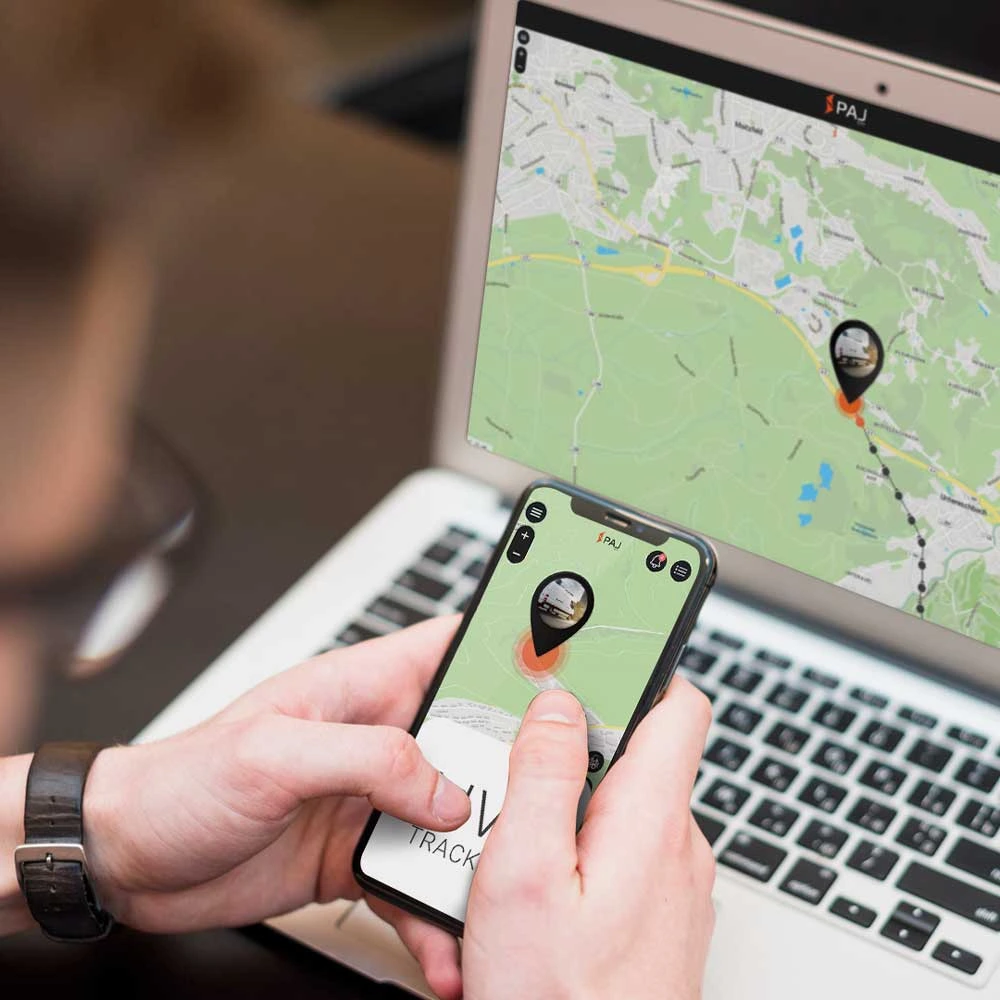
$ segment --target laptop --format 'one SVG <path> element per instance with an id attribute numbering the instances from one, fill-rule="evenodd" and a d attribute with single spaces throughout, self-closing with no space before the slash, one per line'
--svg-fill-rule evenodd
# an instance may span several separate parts
<path id="1" fill-rule="evenodd" d="M 402 483 L 140 734 L 156 740 L 203 719 L 264 678 L 322 650 L 349 645 L 467 605 L 519 489 L 539 471 L 593 489 L 711 536 L 720 551 L 720 580 L 683 655 L 681 669 L 710 696 L 716 715 L 691 807 L 718 857 L 717 926 L 704 989 L 708 1000 L 931 996 L 944 1000 L 1000 993 L 1000 266 L 1000 86 L 726 6 L 671 0 L 548 0 L 544 3 L 487 0 L 483 5 L 433 466 Z M 359 903 L 308 908 L 270 922 L 275 929 L 376 979 L 428 997 L 429 989 L 393 932 Z"/>

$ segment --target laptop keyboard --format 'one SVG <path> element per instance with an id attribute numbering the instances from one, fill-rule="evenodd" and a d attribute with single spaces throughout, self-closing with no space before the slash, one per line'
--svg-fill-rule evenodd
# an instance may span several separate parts
<path id="1" fill-rule="evenodd" d="M 681 669 L 713 702 L 714 718 L 691 807 L 722 868 L 734 871 L 765 892 L 793 901 L 832 923 L 847 927 L 968 981 L 1000 952 L 1000 763 L 996 739 L 915 705 L 903 704 L 877 690 L 847 684 L 831 671 L 797 661 L 780 650 L 757 648 L 740 636 L 699 624 L 681 658 Z M 343 647 L 467 606 L 491 554 L 492 541 L 453 525 L 325 648 Z M 968 934 L 980 943 L 973 949 L 962 934 L 970 925 L 998 934 L 992 953 L 984 954 L 982 933 Z"/>

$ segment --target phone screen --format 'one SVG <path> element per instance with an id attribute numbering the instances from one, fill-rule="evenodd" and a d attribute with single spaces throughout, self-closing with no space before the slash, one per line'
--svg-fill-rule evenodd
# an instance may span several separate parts
<path id="1" fill-rule="evenodd" d="M 572 510 L 573 494 L 543 485 L 527 494 L 500 549 L 495 568 L 466 623 L 415 735 L 427 759 L 468 792 L 473 805 L 470 820 L 459 830 L 446 834 L 423 830 L 382 814 L 359 856 L 360 874 L 456 920 L 463 921 L 470 882 L 484 842 L 500 810 L 506 788 L 508 755 L 527 705 L 540 690 L 567 688 L 582 702 L 588 722 L 589 747 L 588 786 L 594 788 L 606 772 L 637 710 L 657 694 L 676 651 L 668 640 L 689 609 L 689 598 L 704 587 L 704 550 L 671 532 L 665 541 L 653 543 L 603 525 Z"/>

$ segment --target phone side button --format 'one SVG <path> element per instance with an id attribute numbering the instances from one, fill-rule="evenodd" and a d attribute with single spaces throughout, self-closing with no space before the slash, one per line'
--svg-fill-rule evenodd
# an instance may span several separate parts
<path id="1" fill-rule="evenodd" d="M 725 830 L 725 824 L 696 810 L 692 810 L 692 814 L 699 827 L 710 845 L 714 845 L 718 839 Z"/>

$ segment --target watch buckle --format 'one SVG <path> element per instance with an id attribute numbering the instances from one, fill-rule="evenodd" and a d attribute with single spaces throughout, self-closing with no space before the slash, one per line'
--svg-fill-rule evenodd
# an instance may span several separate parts
<path id="1" fill-rule="evenodd" d="M 14 863 L 18 881 L 23 890 L 23 865 L 28 864 L 45 864 L 50 866 L 55 863 L 79 863 L 86 872 L 87 864 L 85 849 L 82 844 L 70 842 L 39 842 L 19 845 L 14 850 Z"/>

